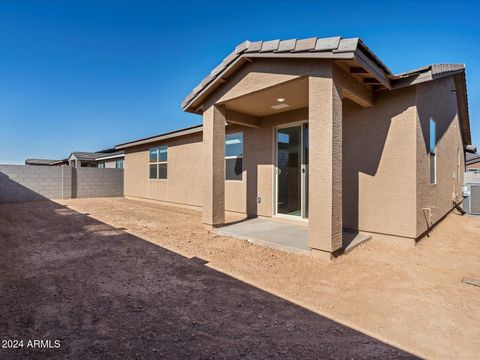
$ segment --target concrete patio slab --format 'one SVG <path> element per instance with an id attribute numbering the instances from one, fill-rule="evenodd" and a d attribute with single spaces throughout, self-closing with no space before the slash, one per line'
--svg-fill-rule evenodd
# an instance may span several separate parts
<path id="1" fill-rule="evenodd" d="M 308 227 L 304 226 L 265 219 L 255 218 L 219 228 L 215 230 L 219 235 L 229 236 L 249 241 L 253 243 L 289 251 L 309 254 L 310 250 L 308 243 Z"/>
<path id="2" fill-rule="evenodd" d="M 275 219 L 276 220 L 256 218 L 246 220 L 219 228 L 215 230 L 218 234 L 246 240 L 252 243 L 266 246 L 286 251 L 306 254 L 310 254 L 310 248 L 308 244 L 308 224 L 297 224 Z M 371 236 L 367 234 L 349 231 L 343 231 L 343 246 L 345 253 L 352 251 L 355 247 L 364 242 L 369 240 Z"/>

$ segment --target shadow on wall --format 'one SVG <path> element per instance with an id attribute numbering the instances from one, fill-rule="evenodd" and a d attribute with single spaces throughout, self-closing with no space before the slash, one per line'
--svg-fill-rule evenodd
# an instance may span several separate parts
<path id="1" fill-rule="evenodd" d="M 0 203 L 7 202 L 30 201 L 47 200 L 47 198 L 39 193 L 13 180 L 7 175 L 0 171 Z"/>
<path id="2" fill-rule="evenodd" d="M 14 339 L 61 339 L 60 349 L 1 349 L 0 354 L 7 358 L 23 357 L 29 352 L 37 358 L 65 357 L 78 358 L 110 358 L 114 357 L 154 359 L 159 358 L 303 358 L 307 359 L 330 358 L 414 358 L 411 355 L 206 266 L 204 260 L 185 257 L 51 201 L 28 203 L 0 204 L 0 267 L 2 275 L 0 279 L 1 303 L 3 307 L 0 324 L 0 332 Z"/>
<path id="3" fill-rule="evenodd" d="M 423 144 L 425 147 L 425 153 L 429 154 L 430 122 L 431 117 L 436 123 L 436 139 L 438 144 L 455 120 L 458 114 L 457 101 L 454 81 L 448 78 L 439 80 L 434 84 L 423 84 L 418 86 L 418 105 L 417 110 L 423 138 Z M 433 103 L 430 101 L 433 98 L 443 100 Z"/>
<path id="4" fill-rule="evenodd" d="M 67 199 L 80 197 L 84 198 L 105 197 L 114 197 L 123 196 L 123 169 L 72 168 L 68 166 L 56 167 L 52 167 L 17 165 L 0 165 L 0 202 L 34 201 L 46 199 Z"/>
<path id="5" fill-rule="evenodd" d="M 375 107 L 363 108 L 347 99 L 343 101 L 343 110 L 344 114 L 343 129 L 343 225 L 346 229 L 359 230 L 359 178 L 361 173 L 372 176 L 376 175 L 384 151 L 387 138 L 393 119 L 407 110 L 409 106 L 413 106 L 413 100 L 405 90 L 398 90 L 395 95 L 387 94 L 381 100 L 386 104 L 381 108 Z M 397 121 L 405 121 L 400 117 Z"/>

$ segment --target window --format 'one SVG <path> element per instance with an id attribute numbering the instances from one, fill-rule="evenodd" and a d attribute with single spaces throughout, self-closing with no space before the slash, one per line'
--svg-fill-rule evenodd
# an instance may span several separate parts
<path id="1" fill-rule="evenodd" d="M 124 160 L 122 159 L 118 160 L 116 160 L 116 168 L 119 169 L 123 169 L 124 167 Z"/>
<path id="2" fill-rule="evenodd" d="M 430 127 L 429 146 L 430 168 L 430 183 L 432 184 L 436 184 L 436 150 L 437 144 L 436 123 L 434 119 L 430 118 Z"/>
<path id="3" fill-rule="evenodd" d="M 457 183 L 460 183 L 460 165 L 461 161 L 460 156 L 460 149 L 457 148 L 457 164 L 456 173 Z"/>
<path id="4" fill-rule="evenodd" d="M 167 179 L 167 164 L 168 146 L 161 146 L 159 147 L 149 149 L 149 179 Z"/>
<path id="5" fill-rule="evenodd" d="M 243 133 L 239 133 L 227 134 L 225 137 L 225 180 L 235 180 L 242 181 L 243 163 Z"/>
<path id="6" fill-rule="evenodd" d="M 98 168 L 105 168 L 105 163 L 104 162 L 100 162 L 99 164 L 98 162 Z"/>

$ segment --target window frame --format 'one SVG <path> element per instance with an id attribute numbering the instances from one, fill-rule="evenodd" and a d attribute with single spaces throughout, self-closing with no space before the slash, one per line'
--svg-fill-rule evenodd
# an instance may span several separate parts
<path id="1" fill-rule="evenodd" d="M 115 165 L 117 169 L 124 169 L 124 159 L 119 159 L 115 161 Z M 118 163 L 121 163 L 121 167 L 117 166 L 120 164 Z"/>
<path id="2" fill-rule="evenodd" d="M 457 180 L 457 184 L 460 184 L 460 176 L 461 172 L 460 170 L 461 166 L 460 149 L 461 148 L 457 148 L 457 165 L 456 172 Z"/>
<path id="3" fill-rule="evenodd" d="M 225 181 L 230 182 L 242 182 L 243 180 L 243 172 L 244 168 L 243 164 L 244 152 L 244 135 L 243 131 L 239 131 L 237 132 L 229 133 L 225 135 L 225 145 L 224 143 L 225 149 L 224 163 L 225 171 Z M 227 156 L 226 152 L 227 146 L 227 137 L 230 136 L 238 135 L 240 134 L 241 136 L 241 142 L 242 150 L 240 155 L 235 155 Z M 226 170 L 227 168 L 226 163 L 227 165 L 227 160 L 231 160 L 229 159 L 241 159 L 242 161 L 242 167 L 239 179 L 227 179 L 227 172 Z"/>
<path id="4" fill-rule="evenodd" d="M 430 118 L 429 123 L 429 144 L 428 148 L 429 148 L 428 152 L 429 156 L 429 175 L 430 185 L 437 185 L 437 122 L 432 118 Z M 435 134 L 432 134 L 432 124 L 434 125 L 433 129 Z M 433 137 L 433 143 L 434 145 L 432 149 L 432 135 Z M 433 180 L 432 177 L 432 164 L 433 166 Z M 432 162 L 432 155 L 433 157 L 433 165 Z"/>
<path id="5" fill-rule="evenodd" d="M 168 179 L 168 145 L 162 145 L 150 148 L 149 148 L 147 153 L 148 157 L 148 176 L 149 180 L 154 180 L 167 181 Z M 164 165 L 162 164 L 166 165 L 166 174 L 165 178 L 160 178 L 159 176 L 160 170 L 159 172 L 160 166 L 160 165 Z M 156 165 L 156 177 L 152 179 L 150 170 L 152 165 Z M 166 160 L 160 160 L 160 150 L 165 148 L 166 152 Z M 156 161 L 151 161 L 151 155 L 152 151 L 156 151 Z"/>

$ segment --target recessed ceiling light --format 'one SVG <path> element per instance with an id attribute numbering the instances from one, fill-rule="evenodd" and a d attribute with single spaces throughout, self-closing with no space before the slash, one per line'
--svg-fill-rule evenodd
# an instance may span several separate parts
<path id="1" fill-rule="evenodd" d="M 285 100 L 285 98 L 277 98 L 276 100 L 279 102 L 284 102 Z"/>

